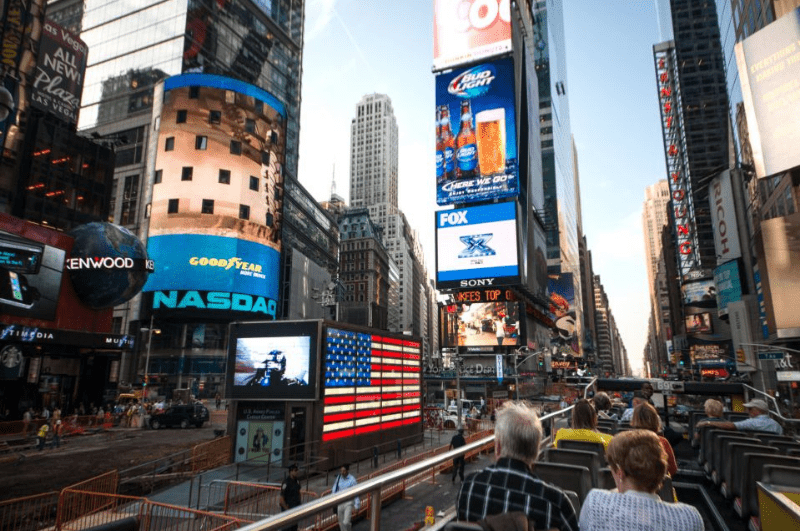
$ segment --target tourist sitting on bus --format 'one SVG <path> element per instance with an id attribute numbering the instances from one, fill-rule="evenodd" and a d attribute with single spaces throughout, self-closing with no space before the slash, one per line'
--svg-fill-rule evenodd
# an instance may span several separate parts
<path id="1" fill-rule="evenodd" d="M 609 414 L 612 405 L 609 396 L 604 392 L 598 392 L 592 399 L 593 404 L 597 412 L 598 418 L 609 420 L 617 420 L 617 414 Z"/>
<path id="2" fill-rule="evenodd" d="M 673 450 L 668 440 L 661 435 L 662 429 L 661 420 L 655 408 L 650 404 L 645 402 L 635 408 L 631 421 L 631 427 L 634 428 L 648 430 L 657 434 L 667 457 L 668 471 L 670 475 L 674 477 L 677 472 L 677 465 Z"/>
<path id="3" fill-rule="evenodd" d="M 773 419 L 769 415 L 769 407 L 765 401 L 761 399 L 755 399 L 743 404 L 747 409 L 751 418 L 736 422 L 723 421 L 713 423 L 714 428 L 720 429 L 744 431 L 760 431 L 774 433 L 779 435 L 783 435 L 783 428 Z M 697 424 L 697 429 L 712 424 L 707 419 Z"/>
<path id="4" fill-rule="evenodd" d="M 646 402 L 646 400 L 640 392 L 636 391 L 633 396 L 630 407 L 624 411 L 622 416 L 620 419 L 621 422 L 630 422 L 633 414 L 634 409 L 639 405 Z"/>
<path id="5" fill-rule="evenodd" d="M 542 425 L 532 407 L 526 403 L 508 402 L 498 409 L 494 443 L 495 447 L 496 463 L 475 474 L 468 476 L 461 486 L 457 500 L 457 514 L 459 519 L 474 522 L 491 515 L 521 511 L 525 512 L 534 529 L 558 529 L 564 531 L 578 531 L 577 516 L 572 504 L 562 490 L 537 478 L 535 474 L 535 466 L 542 437 Z"/>
<path id="6" fill-rule="evenodd" d="M 597 415 L 593 407 L 589 401 L 585 399 L 580 399 L 574 406 L 572 412 L 572 428 L 562 428 L 557 431 L 555 439 L 555 446 L 558 447 L 558 442 L 562 440 L 575 440 L 602 443 L 605 449 L 613 435 L 598 432 L 597 427 Z"/>
<path id="7" fill-rule="evenodd" d="M 697 509 L 687 504 L 664 502 L 658 496 L 667 468 L 663 445 L 655 434 L 647 430 L 630 430 L 616 435 L 609 445 L 606 457 L 617 488 L 616 490 L 591 489 L 583 504 L 580 515 L 580 531 L 616 531 L 622 529 L 630 531 L 657 529 L 664 531 L 700 531 L 704 529 L 703 519 Z"/>
<path id="8" fill-rule="evenodd" d="M 723 405 L 720 401 L 713 399 L 707 399 L 704 404 L 705 417 L 699 420 L 695 426 L 695 430 L 693 435 L 692 446 L 695 447 L 699 446 L 700 436 L 700 432 L 699 425 L 702 423 L 715 423 L 724 422 L 723 413 Z"/>

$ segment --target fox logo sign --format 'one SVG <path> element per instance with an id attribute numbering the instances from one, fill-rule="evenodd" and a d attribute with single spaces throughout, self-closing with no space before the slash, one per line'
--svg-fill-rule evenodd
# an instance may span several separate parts
<path id="1" fill-rule="evenodd" d="M 468 224 L 467 215 L 467 210 L 462 210 L 458 211 L 439 212 L 439 226 L 444 227 L 450 225 L 452 226 L 457 225 Z"/>

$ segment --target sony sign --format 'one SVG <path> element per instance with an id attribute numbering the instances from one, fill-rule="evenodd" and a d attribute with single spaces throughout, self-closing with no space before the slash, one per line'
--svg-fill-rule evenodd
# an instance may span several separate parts
<path id="1" fill-rule="evenodd" d="M 490 278 L 486 279 L 476 279 L 464 280 L 460 281 L 460 287 L 478 287 L 491 286 L 495 280 L 494 278 Z"/>
<path id="2" fill-rule="evenodd" d="M 717 262 L 721 264 L 742 256 L 739 240 L 738 227 L 736 217 L 732 185 L 732 178 L 730 170 L 726 170 L 711 181 L 709 198 Z"/>
<path id="3" fill-rule="evenodd" d="M 237 293 L 193 290 L 185 291 L 174 291 L 154 291 L 152 306 L 154 310 L 164 309 L 187 310 L 219 310 L 245 312 L 266 315 L 276 319 L 277 311 L 277 301 L 264 297 Z"/>

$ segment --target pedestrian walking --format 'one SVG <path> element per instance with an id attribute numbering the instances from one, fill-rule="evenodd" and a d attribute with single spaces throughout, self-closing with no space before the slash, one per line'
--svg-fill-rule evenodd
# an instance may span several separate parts
<path id="1" fill-rule="evenodd" d="M 281 487 L 281 492 L 279 501 L 282 512 L 298 506 L 301 504 L 301 485 L 297 479 L 298 471 L 297 465 L 291 464 L 288 469 L 289 475 L 284 481 Z M 296 524 L 286 528 L 286 531 L 297 531 L 298 525 Z"/>
<path id="2" fill-rule="evenodd" d="M 216 410 L 220 410 L 221 404 L 221 395 L 218 391 L 215 396 L 215 402 Z"/>
<path id="3" fill-rule="evenodd" d="M 454 483 L 457 475 L 459 475 L 463 484 L 464 478 L 465 459 L 463 455 L 453 458 L 453 470 L 452 483 Z M 459 427 L 457 434 L 452 437 L 450 444 L 450 450 L 456 449 L 466 445 L 466 441 L 463 435 L 464 431 L 464 427 Z"/>
<path id="4" fill-rule="evenodd" d="M 53 428 L 53 448 L 60 448 L 60 438 L 63 431 L 63 427 L 61 419 L 56 420 Z"/>
<path id="5" fill-rule="evenodd" d="M 32 408 L 28 408 L 23 415 L 23 437 L 27 438 L 30 424 L 33 418 L 33 412 Z"/>
<path id="6" fill-rule="evenodd" d="M 360 508 L 360 500 L 357 496 L 352 499 L 346 501 L 338 505 L 337 512 L 339 526 L 341 531 L 352 531 L 352 512 Z M 357 481 L 353 476 L 349 474 L 349 464 L 345 464 L 341 466 L 339 475 L 337 475 L 332 492 L 333 493 L 339 492 L 357 485 Z"/>
<path id="7" fill-rule="evenodd" d="M 48 431 L 49 431 L 49 427 L 47 423 L 44 423 L 40 428 L 37 434 L 37 438 L 38 442 L 37 446 L 37 450 L 40 451 L 44 448 Z"/>

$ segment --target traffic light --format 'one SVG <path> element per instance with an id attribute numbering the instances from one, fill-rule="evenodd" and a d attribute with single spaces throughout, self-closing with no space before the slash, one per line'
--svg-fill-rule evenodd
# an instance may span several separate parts
<path id="1" fill-rule="evenodd" d="M 144 376 L 143 379 L 143 387 L 146 387 L 148 383 L 148 376 Z"/>

